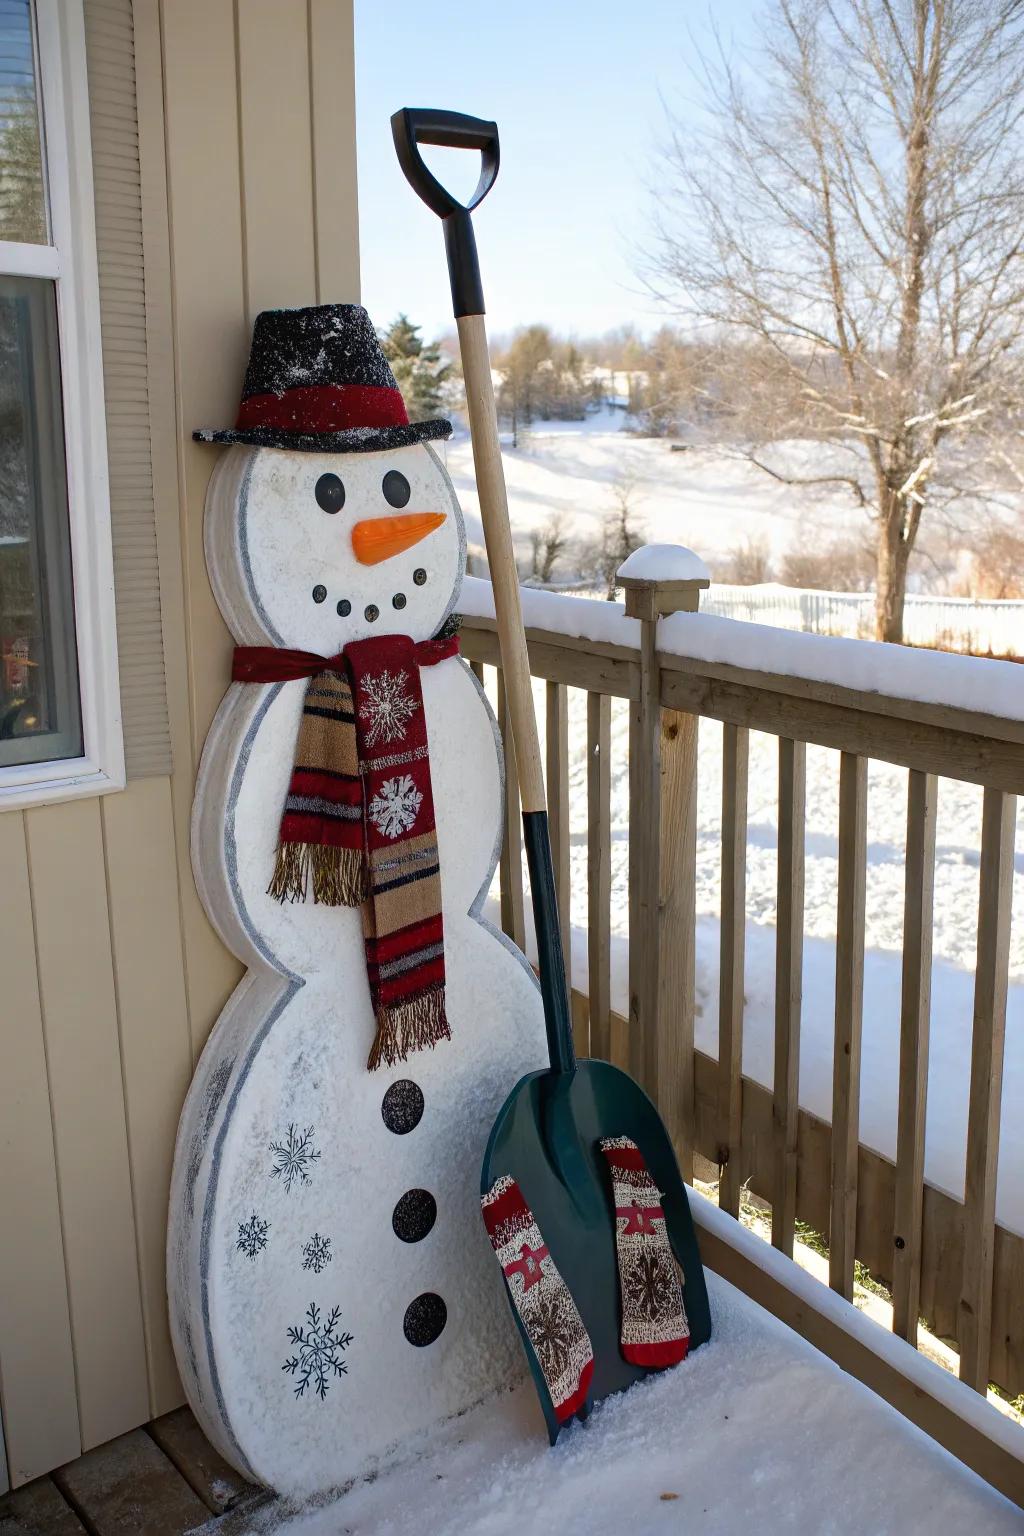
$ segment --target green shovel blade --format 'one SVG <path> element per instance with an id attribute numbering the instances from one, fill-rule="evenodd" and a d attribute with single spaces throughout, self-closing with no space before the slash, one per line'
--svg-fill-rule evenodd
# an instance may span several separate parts
<path id="1" fill-rule="evenodd" d="M 513 1176 L 532 1211 L 547 1246 L 580 1311 L 594 1350 L 593 1404 L 652 1373 L 623 1359 L 619 1345 L 621 1313 L 611 1177 L 599 1143 L 603 1138 L 625 1136 L 634 1139 L 661 1194 L 669 1241 L 684 1275 L 683 1292 L 692 1350 L 710 1338 L 711 1320 L 705 1279 L 685 1188 L 670 1139 L 651 1100 L 629 1076 L 607 1062 L 584 1059 L 572 1073 L 545 1071 L 524 1076 L 506 1101 L 492 1129 L 482 1164 L 481 1193 L 486 1193 L 501 1175 Z M 531 1345 L 513 1306 L 513 1312 L 544 1412 L 552 1445 L 561 1430 Z"/>

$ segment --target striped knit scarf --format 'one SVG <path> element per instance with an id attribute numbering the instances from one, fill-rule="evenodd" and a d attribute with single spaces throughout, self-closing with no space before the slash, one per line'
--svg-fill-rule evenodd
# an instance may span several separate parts
<path id="1" fill-rule="evenodd" d="M 368 1061 L 370 1071 L 451 1036 L 446 1016 L 441 889 L 426 726 L 418 669 L 457 654 L 458 639 L 417 643 L 400 634 L 353 642 L 334 658 L 262 647 L 238 647 L 232 675 L 238 681 L 276 682 L 308 676 L 294 764 L 281 823 L 276 865 L 268 891 L 278 900 L 304 900 L 310 885 L 315 903 L 361 907 L 367 971 L 377 1030 Z"/>

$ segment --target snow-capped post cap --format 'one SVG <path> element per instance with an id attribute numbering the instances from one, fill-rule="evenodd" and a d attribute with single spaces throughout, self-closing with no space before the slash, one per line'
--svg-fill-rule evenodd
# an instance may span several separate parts
<path id="1" fill-rule="evenodd" d="M 672 544 L 647 544 L 633 551 L 617 570 L 618 583 L 625 591 L 625 615 L 643 620 L 653 620 L 662 614 L 698 611 L 700 592 L 710 586 L 710 574 L 706 565 L 698 555 L 686 547 Z"/>

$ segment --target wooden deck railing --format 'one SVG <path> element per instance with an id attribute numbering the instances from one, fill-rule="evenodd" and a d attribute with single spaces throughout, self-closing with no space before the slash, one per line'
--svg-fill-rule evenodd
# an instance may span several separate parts
<path id="1" fill-rule="evenodd" d="M 691 1178 L 695 1153 L 720 1166 L 720 1206 L 735 1217 L 745 1184 L 771 1204 L 772 1243 L 791 1257 L 797 1218 L 827 1238 L 832 1289 L 852 1300 L 856 1259 L 893 1291 L 895 1332 L 916 1346 L 918 1317 L 959 1346 L 961 1379 L 982 1393 L 992 1380 L 1012 1396 L 1024 1391 L 1024 1238 L 995 1222 L 995 1196 L 1007 990 L 1016 796 L 1024 790 L 1024 722 L 970 709 L 858 690 L 838 682 L 709 660 L 674 629 L 670 650 L 659 646 L 658 613 L 698 605 L 698 587 L 629 592 L 626 617 L 609 626 L 616 640 L 577 638 L 595 624 L 566 622 L 566 604 L 589 600 L 530 596 L 526 606 L 532 672 L 547 683 L 547 777 L 558 894 L 569 945 L 568 688 L 586 691 L 587 768 L 588 966 L 573 988 L 577 1049 L 626 1065 L 653 1096 L 675 1140 L 685 1177 Z M 984 786 L 972 1052 L 962 1069 L 970 1078 L 965 1197 L 962 1202 L 925 1181 L 924 1145 L 932 948 L 937 775 Z M 866 782 L 871 757 L 909 769 L 896 1161 L 859 1143 L 867 840 Z M 831 1124 L 798 1104 L 804 919 L 805 748 L 810 743 L 840 751 L 834 1073 Z M 778 740 L 778 846 L 774 1085 L 771 1089 L 742 1074 L 749 734 L 754 729 Z M 697 759 L 701 719 L 723 724 L 719 1057 L 695 1049 L 695 891 Z M 630 700 L 629 1009 L 625 1019 L 611 1010 L 610 845 L 610 702 Z M 512 789 L 499 876 L 503 927 L 521 944 L 525 928 L 518 806 Z M 462 630 L 462 649 L 481 676 L 500 661 L 494 623 L 486 613 L 485 584 L 477 583 Z M 506 733 L 507 784 L 515 785 L 513 750 Z M 868 644 L 792 637 L 813 646 Z M 732 621 L 696 616 L 691 625 L 732 625 Z"/>

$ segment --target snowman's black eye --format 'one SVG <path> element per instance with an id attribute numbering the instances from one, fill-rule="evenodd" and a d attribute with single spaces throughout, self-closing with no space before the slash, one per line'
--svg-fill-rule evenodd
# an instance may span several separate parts
<path id="1" fill-rule="evenodd" d="M 329 514 L 335 514 L 341 510 L 345 502 L 345 493 L 344 486 L 340 478 L 331 472 L 321 476 L 316 483 L 315 490 L 315 498 L 320 507 Z"/>
<path id="2" fill-rule="evenodd" d="M 382 488 L 383 494 L 387 502 L 394 508 L 403 508 L 408 504 L 411 493 L 409 482 L 399 471 L 391 470 L 383 477 Z"/>

